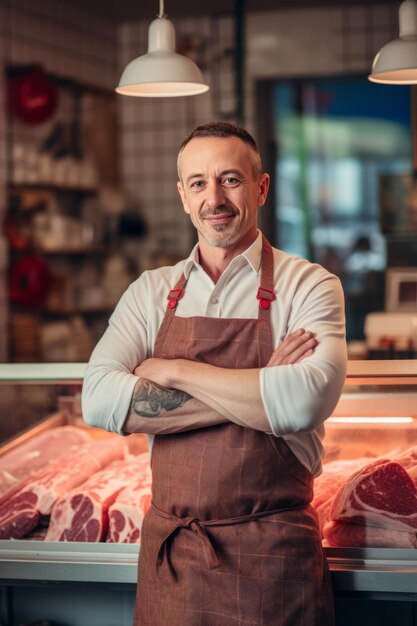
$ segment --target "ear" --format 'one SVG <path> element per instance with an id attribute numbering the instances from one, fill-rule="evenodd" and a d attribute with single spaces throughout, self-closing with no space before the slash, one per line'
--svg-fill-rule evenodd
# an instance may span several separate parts
<path id="1" fill-rule="evenodd" d="M 269 174 L 265 173 L 260 175 L 259 184 L 259 192 L 258 205 L 259 207 L 264 205 L 267 197 L 270 183 L 270 178 Z"/>
<path id="2" fill-rule="evenodd" d="M 179 180 L 177 183 L 177 189 L 179 193 L 183 205 L 184 211 L 188 214 L 190 214 L 190 210 L 189 210 L 187 201 L 185 193 L 181 182 Z"/>

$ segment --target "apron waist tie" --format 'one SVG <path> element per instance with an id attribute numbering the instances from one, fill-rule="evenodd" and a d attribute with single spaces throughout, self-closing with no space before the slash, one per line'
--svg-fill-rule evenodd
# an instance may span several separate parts
<path id="1" fill-rule="evenodd" d="M 213 569 L 219 567 L 219 561 L 203 523 L 199 519 L 194 517 L 180 518 L 172 514 L 166 513 L 157 507 L 152 503 L 152 507 L 156 514 L 168 521 L 172 522 L 159 548 L 157 556 L 157 570 L 161 566 L 166 555 L 167 547 L 167 543 L 170 537 L 180 528 L 189 528 L 199 537 L 202 550 L 206 563 L 207 569 Z"/>
<path id="2" fill-rule="evenodd" d="M 216 569 L 220 564 L 209 536 L 206 531 L 206 527 L 217 526 L 222 526 L 245 523 L 257 520 L 267 516 L 291 510 L 306 508 L 309 503 L 305 503 L 291 507 L 257 512 L 257 513 L 217 520 L 212 520 L 202 521 L 194 517 L 189 517 L 181 518 L 160 509 L 152 502 L 151 507 L 158 516 L 170 522 L 168 531 L 162 541 L 157 554 L 156 566 L 158 571 L 163 562 L 167 552 L 167 542 L 179 528 L 189 528 L 199 537 L 201 546 L 207 569 Z"/>

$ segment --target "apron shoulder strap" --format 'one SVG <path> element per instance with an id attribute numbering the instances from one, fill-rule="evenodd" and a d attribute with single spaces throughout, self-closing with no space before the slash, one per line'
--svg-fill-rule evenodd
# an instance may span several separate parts
<path id="1" fill-rule="evenodd" d="M 261 264 L 261 272 L 260 285 L 256 296 L 259 301 L 259 311 L 258 318 L 269 319 L 269 311 L 271 302 L 275 299 L 273 276 L 274 267 L 272 247 L 267 239 L 263 235 L 263 242 Z"/>
<path id="2" fill-rule="evenodd" d="M 273 274 L 274 270 L 273 253 L 272 248 L 268 240 L 263 236 L 262 245 L 261 272 L 260 285 L 256 296 L 259 301 L 258 322 L 257 326 L 258 332 L 258 341 L 259 361 L 263 366 L 267 364 L 273 350 L 273 344 L 272 331 L 270 319 L 270 307 L 271 303 L 275 298 Z"/>
<path id="3" fill-rule="evenodd" d="M 270 322 L 270 304 L 275 298 L 275 294 L 273 288 L 273 274 L 274 268 L 272 247 L 266 238 L 262 236 L 261 278 L 256 297 L 259 301 L 258 324 L 258 330 L 261 348 L 263 353 L 261 363 L 268 360 L 272 350 L 272 334 Z M 175 285 L 170 291 L 167 297 L 168 302 L 164 317 L 156 339 L 154 351 L 157 345 L 161 347 L 164 341 L 170 325 L 175 315 L 175 311 L 179 300 L 182 298 L 187 281 L 186 276 L 182 274 Z"/>
<path id="4" fill-rule="evenodd" d="M 157 335 L 154 348 L 154 352 L 158 345 L 158 349 L 161 347 L 164 341 L 170 325 L 175 315 L 175 310 L 178 303 L 178 300 L 182 298 L 187 280 L 183 272 L 172 290 L 171 289 L 167 297 L 168 302 L 165 314 Z"/>

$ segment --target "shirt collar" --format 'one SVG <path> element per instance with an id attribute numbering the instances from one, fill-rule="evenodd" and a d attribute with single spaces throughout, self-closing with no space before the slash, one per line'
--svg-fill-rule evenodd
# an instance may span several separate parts
<path id="1" fill-rule="evenodd" d="M 262 234 L 258 229 L 258 234 L 256 239 L 246 250 L 236 257 L 246 261 L 247 263 L 256 274 L 259 272 L 261 264 L 262 246 Z M 191 271 L 193 267 L 200 268 L 199 259 L 198 242 L 192 250 L 188 258 L 186 259 L 184 267 L 184 274 L 186 279 L 188 280 Z"/>

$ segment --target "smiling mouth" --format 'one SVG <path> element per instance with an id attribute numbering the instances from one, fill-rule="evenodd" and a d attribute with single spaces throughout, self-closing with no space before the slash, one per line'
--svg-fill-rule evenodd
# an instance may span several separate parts
<path id="1" fill-rule="evenodd" d="M 237 212 L 229 209 L 229 210 L 220 209 L 214 210 L 202 215 L 203 219 L 211 224 L 216 225 L 221 224 L 225 224 L 232 220 L 237 214 Z"/>
<path id="2" fill-rule="evenodd" d="M 212 215 L 205 218 L 204 219 L 210 223 L 213 224 L 223 224 L 228 222 L 233 218 L 234 218 L 236 214 L 228 213 L 223 213 L 225 214 Z"/>

